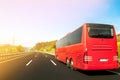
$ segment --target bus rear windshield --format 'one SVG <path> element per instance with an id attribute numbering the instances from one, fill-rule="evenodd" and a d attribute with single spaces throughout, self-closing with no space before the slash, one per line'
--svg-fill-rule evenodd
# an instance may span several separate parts
<path id="1" fill-rule="evenodd" d="M 113 31 L 113 27 L 109 26 L 107 26 L 104 25 L 103 27 L 102 25 L 100 26 L 101 25 L 97 26 L 92 25 L 94 26 L 89 26 L 88 29 L 88 33 L 90 37 L 95 38 L 113 38 L 114 34 Z"/>

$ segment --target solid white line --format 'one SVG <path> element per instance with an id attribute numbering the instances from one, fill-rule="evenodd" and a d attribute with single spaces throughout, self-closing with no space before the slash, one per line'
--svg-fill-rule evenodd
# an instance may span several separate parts
<path id="1" fill-rule="evenodd" d="M 120 75 L 120 73 L 118 72 L 107 70 L 108 71 L 114 73 L 118 75 Z"/>
<path id="2" fill-rule="evenodd" d="M 53 65 L 56 66 L 58 65 L 52 60 L 50 60 Z"/>
<path id="3" fill-rule="evenodd" d="M 26 65 L 27 66 L 29 66 L 32 61 L 31 59 Z"/>

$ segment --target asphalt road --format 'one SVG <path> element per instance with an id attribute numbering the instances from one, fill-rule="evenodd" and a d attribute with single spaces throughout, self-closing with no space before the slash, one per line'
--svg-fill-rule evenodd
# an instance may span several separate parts
<path id="1" fill-rule="evenodd" d="M 80 70 L 74 71 L 68 68 L 67 67 L 66 65 L 60 62 L 55 59 L 54 60 L 54 56 L 49 54 L 44 53 L 40 53 L 34 52 L 27 55 L 23 55 L 18 57 L 11 60 L 8 60 L 0 63 L 0 80 L 120 80 L 120 69 L 114 71 L 110 70 L 104 71 L 82 71 Z"/>

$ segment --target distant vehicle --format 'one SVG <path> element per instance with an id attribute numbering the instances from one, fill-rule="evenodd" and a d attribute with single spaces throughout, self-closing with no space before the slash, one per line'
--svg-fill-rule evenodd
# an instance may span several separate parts
<path id="1" fill-rule="evenodd" d="M 56 50 L 55 55 L 56 59 L 63 62 L 67 64 L 67 66 L 71 68 L 72 69 L 91 70 L 105 70 L 114 69 L 118 69 L 118 57 L 117 46 L 116 33 L 113 25 L 104 24 L 100 24 L 86 23 L 74 31 L 68 34 L 59 40 L 57 41 L 56 46 Z"/>

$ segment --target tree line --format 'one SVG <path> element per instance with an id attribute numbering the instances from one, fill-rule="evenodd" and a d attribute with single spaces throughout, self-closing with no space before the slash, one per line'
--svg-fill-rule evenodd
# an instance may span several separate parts
<path id="1" fill-rule="evenodd" d="M 53 53 L 55 52 L 55 45 L 57 40 L 53 40 L 53 41 L 44 42 L 40 42 L 36 44 L 33 48 L 35 51 L 50 52 Z"/>

